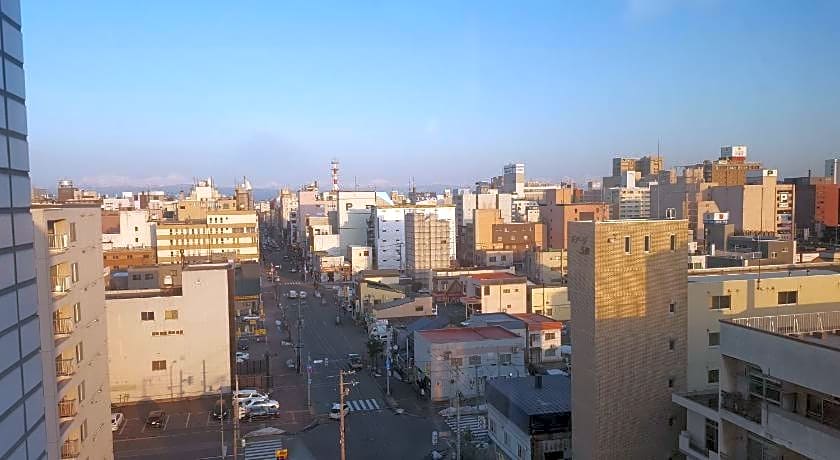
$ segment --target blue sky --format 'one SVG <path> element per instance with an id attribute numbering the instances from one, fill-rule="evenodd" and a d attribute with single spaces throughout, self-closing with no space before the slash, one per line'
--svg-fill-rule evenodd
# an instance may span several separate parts
<path id="1" fill-rule="evenodd" d="M 792 176 L 821 170 L 824 159 L 840 151 L 840 2 L 669 0 L 593 2 L 418 2 L 146 1 L 23 2 L 23 17 L 33 183 L 51 187 L 60 176 L 91 184 L 151 184 L 189 181 L 190 177 L 212 175 L 222 184 L 247 174 L 255 185 L 299 184 L 312 179 L 327 180 L 329 159 L 341 160 L 343 184 L 405 185 L 413 175 L 419 183 L 468 183 L 500 173 L 503 163 L 523 160 L 529 178 L 582 179 L 608 174 L 611 156 L 655 153 L 658 138 L 669 167 L 715 157 L 721 144 L 747 143 L 751 157 Z"/>

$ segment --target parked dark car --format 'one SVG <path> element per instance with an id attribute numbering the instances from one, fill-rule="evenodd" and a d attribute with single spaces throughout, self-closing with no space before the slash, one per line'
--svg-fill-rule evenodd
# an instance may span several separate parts
<path id="1" fill-rule="evenodd" d="M 238 340 L 237 349 L 240 351 L 247 351 L 249 348 L 249 344 L 247 339 L 242 338 Z"/>
<path id="2" fill-rule="evenodd" d="M 165 417 L 165 412 L 161 410 L 152 410 L 147 416 L 146 420 L 146 424 L 154 428 L 162 428 L 164 423 Z"/>
<path id="3" fill-rule="evenodd" d="M 359 370 L 363 368 L 363 364 L 360 355 L 351 352 L 348 356 L 348 364 L 350 369 L 355 370 Z"/>
<path id="4" fill-rule="evenodd" d="M 214 418 L 218 420 L 221 420 L 228 417 L 230 409 L 228 405 L 223 401 L 217 401 L 215 404 L 213 409 L 211 413 Z"/>

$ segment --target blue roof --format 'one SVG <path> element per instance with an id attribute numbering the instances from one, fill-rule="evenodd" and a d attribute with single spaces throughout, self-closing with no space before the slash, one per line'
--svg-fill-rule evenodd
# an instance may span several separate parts
<path id="1" fill-rule="evenodd" d="M 511 378 L 507 377 L 494 378 L 487 381 L 488 391 L 488 403 L 498 398 L 503 398 L 529 416 L 547 414 L 571 412 L 571 377 L 560 375 L 543 375 Z M 542 383 L 540 388 L 536 388 L 536 381 L 539 377 Z"/>

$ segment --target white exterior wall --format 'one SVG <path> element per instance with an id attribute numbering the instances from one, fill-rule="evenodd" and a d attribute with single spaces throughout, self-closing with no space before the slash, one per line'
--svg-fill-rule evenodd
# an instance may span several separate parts
<path id="1" fill-rule="evenodd" d="M 531 446 L 530 437 L 517 426 L 501 413 L 493 407 L 493 405 L 487 404 L 488 415 L 488 433 L 497 449 L 501 450 L 507 458 L 514 459 L 531 459 Z M 521 448 L 523 455 L 518 455 Z"/>
<path id="2" fill-rule="evenodd" d="M 351 269 L 354 274 L 362 270 L 367 270 L 373 267 L 372 261 L 373 259 L 373 249 L 368 246 L 351 246 L 348 250 L 348 254 L 347 259 L 349 259 L 351 265 Z"/>
<path id="3" fill-rule="evenodd" d="M 226 264 L 217 264 L 214 268 L 188 269 L 182 272 L 183 295 L 120 299 L 105 299 L 108 318 L 108 351 L 110 362 L 111 400 L 115 402 L 129 402 L 149 399 L 156 400 L 197 396 L 231 390 L 231 362 L 229 312 L 228 269 Z M 152 361 L 166 361 L 166 370 L 152 370 Z M 154 321 L 141 321 L 143 311 L 154 312 Z M 153 337 L 151 332 L 182 331 L 184 333 Z M 178 310 L 178 319 L 166 319 L 165 310 Z"/>
<path id="4" fill-rule="evenodd" d="M 331 256 L 341 256 L 341 248 L 338 234 L 322 234 L 320 235 L 314 235 L 312 243 L 314 252 L 318 252 L 322 251 L 326 252 Z"/>
<path id="5" fill-rule="evenodd" d="M 103 249 L 122 248 L 148 248 L 156 245 L 156 224 L 153 222 L 149 222 L 149 210 L 122 210 L 120 213 L 120 234 L 102 234 Z"/>
<path id="6" fill-rule="evenodd" d="M 367 221 L 370 216 L 370 207 L 376 206 L 376 192 L 372 191 L 339 191 L 338 194 L 337 212 L 339 233 L 341 240 L 342 251 L 352 245 L 363 245 L 367 243 Z"/>
<path id="7" fill-rule="evenodd" d="M 489 339 L 481 341 L 445 343 L 428 343 L 421 334 L 415 332 L 414 349 L 415 363 L 423 374 L 431 379 L 431 397 L 433 401 L 447 400 L 455 396 L 456 391 L 460 390 L 465 398 L 469 398 L 484 394 L 483 382 L 485 378 L 503 377 L 507 375 L 522 376 L 528 375 L 524 365 L 525 349 L 525 339 L 518 336 L 505 339 Z M 451 353 L 451 358 L 462 358 L 464 364 L 458 369 L 453 368 L 447 360 L 441 359 L 447 352 Z M 498 354 L 511 354 L 511 365 L 499 364 Z M 481 356 L 481 365 L 469 365 L 469 357 L 475 355 Z M 454 377 L 455 383 L 450 382 Z"/>
<path id="8" fill-rule="evenodd" d="M 465 296 L 474 296 L 479 288 L 482 308 L 482 313 L 527 313 L 528 304 L 527 299 L 527 290 L 525 282 L 515 282 L 504 284 L 493 284 L 483 285 L 478 281 L 468 276 L 462 279 L 466 289 Z M 489 288 L 489 294 L 485 294 L 484 286 Z"/>
<path id="9" fill-rule="evenodd" d="M 450 259 L 455 259 L 457 255 L 456 250 L 456 237 L 457 233 L 455 211 L 455 206 L 438 206 L 436 207 L 378 207 L 373 210 L 372 214 L 374 221 L 374 245 L 376 253 L 376 269 L 405 269 L 405 214 L 412 213 L 434 216 L 438 219 L 450 221 L 449 253 Z"/>

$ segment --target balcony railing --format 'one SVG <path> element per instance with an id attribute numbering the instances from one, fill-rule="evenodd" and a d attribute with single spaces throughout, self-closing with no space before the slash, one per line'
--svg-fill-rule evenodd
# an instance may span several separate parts
<path id="1" fill-rule="evenodd" d="M 55 336 L 63 336 L 71 334 L 74 328 L 73 318 L 67 317 L 59 317 L 53 319 L 53 330 Z"/>
<path id="2" fill-rule="evenodd" d="M 741 393 L 733 393 L 721 391 L 722 398 L 721 405 L 724 409 L 741 416 L 753 422 L 760 424 L 762 412 L 761 401 L 756 399 L 746 398 Z"/>
<path id="3" fill-rule="evenodd" d="M 49 234 L 48 237 L 49 249 L 53 251 L 62 251 L 66 250 L 69 246 L 69 234 L 63 233 L 58 234 Z"/>
<path id="4" fill-rule="evenodd" d="M 72 286 L 72 276 L 51 276 L 50 278 L 51 282 L 50 286 L 53 293 L 59 294 L 68 292 Z"/>
<path id="5" fill-rule="evenodd" d="M 68 358 L 64 359 L 58 358 L 60 359 L 56 359 L 56 377 L 68 377 L 74 375 L 75 371 L 75 360 L 72 358 Z"/>
<path id="6" fill-rule="evenodd" d="M 75 399 L 63 399 L 58 402 L 58 414 L 59 418 L 71 418 L 76 416 L 78 411 Z"/>
<path id="7" fill-rule="evenodd" d="M 74 459 L 78 457 L 80 453 L 80 440 L 76 439 L 69 439 L 64 441 L 61 447 L 60 458 L 63 459 Z"/>

